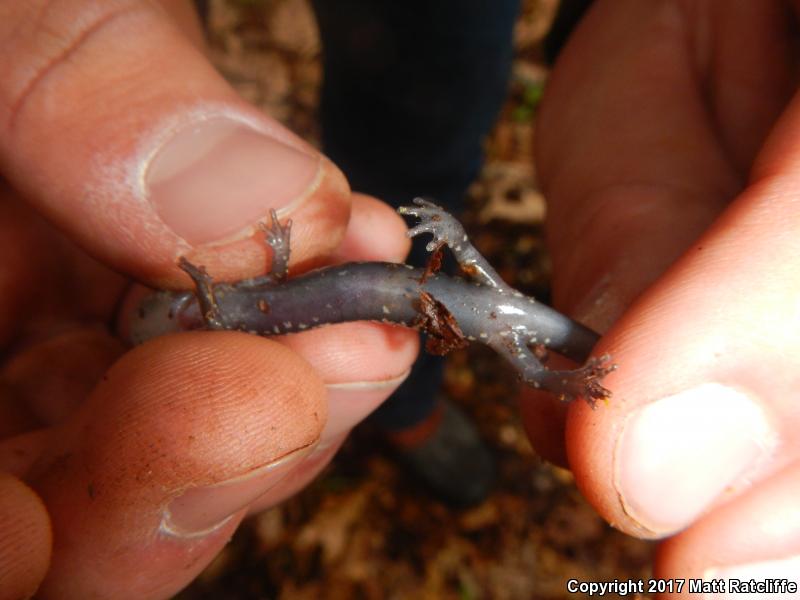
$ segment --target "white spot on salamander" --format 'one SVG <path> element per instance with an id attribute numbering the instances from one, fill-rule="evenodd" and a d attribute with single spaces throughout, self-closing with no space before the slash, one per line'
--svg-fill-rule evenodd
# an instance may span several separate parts
<path id="1" fill-rule="evenodd" d="M 281 332 L 280 328 L 276 325 L 273 326 L 273 331 L 276 335 L 281 333 Z"/>
<path id="2" fill-rule="evenodd" d="M 382 312 L 385 314 L 391 314 L 391 312 L 389 308 L 385 305 L 382 305 Z"/>
<path id="3" fill-rule="evenodd" d="M 286 329 L 291 329 L 293 325 L 292 326 L 292 322 L 288 321 L 287 321 L 283 323 L 283 324 Z"/>
<path id="4" fill-rule="evenodd" d="M 508 304 L 501 304 L 496 307 L 497 312 L 507 315 L 524 315 L 525 311 L 515 306 Z"/>
<path id="5" fill-rule="evenodd" d="M 489 337 L 487 333 L 483 332 L 482 331 L 479 335 L 480 338 L 482 339 L 486 339 Z"/>
<path id="6" fill-rule="evenodd" d="M 299 323 L 298 325 L 299 329 L 303 330 L 308 328 L 308 325 L 304 323 Z"/>
<path id="7" fill-rule="evenodd" d="M 318 323 L 320 321 L 319 317 L 313 315 L 312 320 L 314 323 Z"/>

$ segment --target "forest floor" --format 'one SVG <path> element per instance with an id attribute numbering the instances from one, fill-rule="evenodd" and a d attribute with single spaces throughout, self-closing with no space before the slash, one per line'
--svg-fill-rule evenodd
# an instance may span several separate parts
<path id="1" fill-rule="evenodd" d="M 279 598 L 285 600 L 328 598 L 503 599 L 566 598 L 566 580 L 603 581 L 647 578 L 654 545 L 627 537 L 609 527 L 579 495 L 569 472 L 544 463 L 531 449 L 514 407 L 516 379 L 498 357 L 480 347 L 453 354 L 448 361 L 445 393 L 474 418 L 498 462 L 499 474 L 493 493 L 482 505 L 466 510 L 453 510 L 437 501 L 397 464 L 377 435 L 366 426 L 358 429 L 320 478 L 296 498 L 246 521 L 229 544 L 193 585 L 179 595 L 179 600 Z M 536 187 L 532 156 L 534 111 L 548 72 L 541 62 L 541 43 L 555 8 L 556 0 L 525 0 L 515 33 L 515 59 L 509 96 L 499 122 L 486 143 L 487 160 L 479 180 L 472 186 L 465 221 L 477 245 L 510 284 L 547 301 L 548 262 L 543 243 L 544 201 Z M 213 61 L 241 94 L 314 143 L 320 138 L 315 114 L 321 75 L 319 34 L 306 0 L 211 0 L 208 22 Z"/>

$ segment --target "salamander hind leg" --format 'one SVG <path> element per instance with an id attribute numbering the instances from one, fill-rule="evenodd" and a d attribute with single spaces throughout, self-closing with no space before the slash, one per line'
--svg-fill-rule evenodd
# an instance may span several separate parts
<path id="1" fill-rule="evenodd" d="M 490 344 L 494 348 L 512 364 L 519 374 L 521 380 L 531 387 L 552 392 L 562 401 L 571 401 L 579 397 L 583 398 L 593 409 L 598 401 L 610 398 L 611 392 L 602 385 L 602 379 L 608 374 L 616 369 L 616 365 L 610 364 L 610 355 L 605 355 L 598 358 L 590 358 L 582 367 L 572 370 L 548 370 L 539 358 L 518 336 L 512 334 Z"/>
<path id="2" fill-rule="evenodd" d="M 415 206 L 404 206 L 397 209 L 400 214 L 413 216 L 419 218 L 419 223 L 408 230 L 407 237 L 413 237 L 425 233 L 429 233 L 434 237 L 425 247 L 430 253 L 445 245 L 449 247 L 461 269 L 468 277 L 482 284 L 500 289 L 508 287 L 488 262 L 471 243 L 461 223 L 454 217 L 442 208 L 431 202 L 420 198 L 413 199 Z"/>
<path id="3" fill-rule="evenodd" d="M 416 206 L 404 206 L 397 208 L 400 214 L 413 216 L 419 218 L 419 224 L 409 229 L 406 235 L 411 238 L 424 233 L 432 233 L 433 239 L 427 244 L 426 249 L 431 252 L 438 247 L 445 244 L 451 247 L 457 245 L 456 240 L 463 240 L 465 232 L 460 222 L 442 208 L 435 204 L 422 198 L 416 198 L 412 201 Z"/>
<path id="4" fill-rule="evenodd" d="M 601 384 L 604 377 L 616 369 L 616 365 L 611 363 L 609 354 L 590 358 L 582 367 L 572 370 L 553 371 L 545 369 L 534 381 L 539 383 L 540 387 L 556 394 L 561 401 L 571 401 L 579 397 L 583 398 L 591 407 L 595 408 L 598 401 L 607 401 L 611 396 L 611 392 Z M 535 384 L 527 380 L 526 383 Z"/>

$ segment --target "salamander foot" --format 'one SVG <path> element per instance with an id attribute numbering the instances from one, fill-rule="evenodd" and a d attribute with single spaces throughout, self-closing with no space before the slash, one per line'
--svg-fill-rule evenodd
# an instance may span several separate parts
<path id="1" fill-rule="evenodd" d="M 179 257 L 178 266 L 191 277 L 195 285 L 195 291 L 202 313 L 203 319 L 208 329 L 215 330 L 221 330 L 226 328 L 223 321 L 217 302 L 214 290 L 214 284 L 213 280 L 204 267 L 195 265 L 189 261 L 184 257 Z"/>
<path id="2" fill-rule="evenodd" d="M 398 208 L 398 212 L 403 215 L 409 215 L 417 217 L 420 222 L 406 232 L 407 237 L 411 238 L 424 233 L 431 233 L 433 238 L 426 246 L 427 251 L 431 252 L 445 244 L 454 249 L 467 239 L 463 226 L 458 220 L 442 208 L 435 204 L 422 198 L 414 198 L 413 203 L 417 206 L 405 206 Z"/>
<path id="3" fill-rule="evenodd" d="M 261 229 L 265 235 L 265 241 L 270 246 L 273 251 L 273 256 L 272 265 L 269 275 L 277 281 L 281 281 L 285 280 L 288 272 L 288 265 L 290 254 L 290 242 L 292 222 L 289 218 L 283 226 L 279 221 L 275 210 L 271 208 L 270 213 L 271 222 L 269 226 L 261 224 Z"/>
<path id="4" fill-rule="evenodd" d="M 285 281 L 287 279 L 290 254 L 290 243 L 292 220 L 287 220 L 284 226 L 280 224 L 275 209 L 270 209 L 270 225 L 260 224 L 260 228 L 264 235 L 265 242 L 269 245 L 273 252 L 271 267 L 266 274 L 256 277 L 239 281 L 232 286 L 236 289 L 243 289 L 266 288 Z"/>
<path id="5" fill-rule="evenodd" d="M 612 363 L 610 355 L 606 354 L 602 356 L 590 358 L 582 367 L 567 371 L 543 371 L 534 386 L 543 388 L 556 394 L 561 401 L 572 401 L 579 397 L 583 398 L 592 408 L 596 407 L 598 401 L 604 401 L 611 397 L 611 392 L 601 384 L 604 377 L 616 370 L 617 365 Z"/>

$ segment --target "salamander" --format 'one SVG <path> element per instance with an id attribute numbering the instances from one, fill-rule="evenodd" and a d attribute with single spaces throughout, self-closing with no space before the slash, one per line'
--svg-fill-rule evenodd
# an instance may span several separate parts
<path id="1" fill-rule="evenodd" d="M 427 200 L 416 198 L 413 206 L 400 207 L 399 213 L 416 217 L 419 222 L 406 233 L 410 237 L 428 233 L 433 237 L 425 248 L 433 254 L 425 270 L 400 263 L 356 262 L 321 268 L 288 279 L 291 221 L 281 224 L 273 210 L 270 224 L 261 226 L 273 254 L 272 266 L 266 275 L 233 283 L 215 283 L 204 268 L 181 258 L 178 265 L 192 278 L 196 290 L 183 292 L 157 291 L 144 298 L 130 325 L 130 338 L 135 344 L 169 332 L 199 329 L 243 331 L 264 336 L 291 334 L 333 323 L 366 320 L 419 329 L 427 334 L 426 350 L 440 355 L 475 340 L 491 347 L 508 360 L 526 384 L 552 392 L 565 402 L 581 396 L 592 406 L 611 395 L 601 381 L 615 367 L 608 356 L 588 358 L 599 337 L 595 332 L 506 284 L 472 244 L 459 221 L 443 209 Z M 543 365 L 548 349 L 584 365 L 572 370 L 550 370 Z M 437 269 L 445 245 L 454 256 L 464 276 L 448 276 Z"/>

